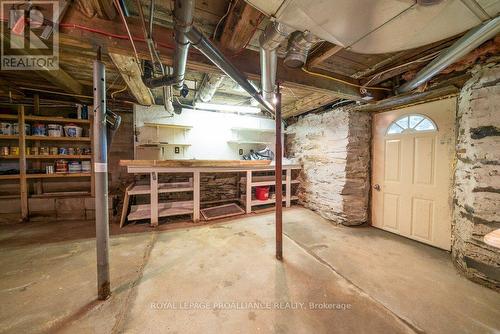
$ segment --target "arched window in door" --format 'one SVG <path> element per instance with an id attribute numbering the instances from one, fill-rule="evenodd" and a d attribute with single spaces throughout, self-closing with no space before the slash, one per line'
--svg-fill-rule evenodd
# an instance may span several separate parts
<path id="1" fill-rule="evenodd" d="M 387 131 L 387 135 L 417 132 L 432 132 L 437 131 L 437 127 L 435 123 L 429 118 L 423 115 L 417 114 L 411 115 L 405 115 L 392 122 Z"/>

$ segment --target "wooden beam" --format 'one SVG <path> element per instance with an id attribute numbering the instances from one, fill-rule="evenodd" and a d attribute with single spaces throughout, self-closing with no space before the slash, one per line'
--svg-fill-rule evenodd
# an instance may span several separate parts
<path id="1" fill-rule="evenodd" d="M 337 45 L 331 44 L 326 45 L 328 46 L 322 47 L 309 57 L 307 61 L 307 67 L 309 68 L 313 68 L 317 66 L 327 59 L 329 58 L 344 48 L 342 47 Z"/>
<path id="2" fill-rule="evenodd" d="M 283 107 L 283 117 L 284 119 L 302 114 L 309 111 L 316 109 L 333 102 L 339 99 L 338 98 L 327 95 L 320 93 L 313 93 L 309 95 L 292 103 L 290 103 Z"/>
<path id="3" fill-rule="evenodd" d="M 142 81 L 141 76 L 141 71 L 138 64 L 133 56 L 125 56 L 120 54 L 112 53 L 108 53 L 113 63 L 119 71 L 121 76 L 127 85 L 130 91 L 140 105 L 152 105 L 154 102 L 153 97 L 150 90 L 146 87 Z"/>
<path id="4" fill-rule="evenodd" d="M 387 111 L 406 106 L 428 102 L 452 96 L 456 96 L 460 91 L 456 86 L 448 86 L 424 92 L 416 93 L 409 93 L 402 95 L 392 97 L 375 103 L 362 105 L 353 109 L 354 111 L 371 112 L 380 112 Z"/>
<path id="5" fill-rule="evenodd" d="M 89 19 L 80 13 L 72 10 L 65 17 L 65 22 L 61 23 L 60 45 L 66 45 L 81 46 L 85 43 L 89 45 L 100 45 L 106 47 L 109 52 L 131 56 L 131 47 L 122 23 L 117 20 L 113 21 L 103 20 L 96 17 Z M 285 85 L 291 88 L 308 89 L 314 88 L 316 91 L 352 100 L 360 100 L 361 96 L 356 88 L 339 82 L 306 74 L 300 69 L 293 69 L 285 67 L 281 58 L 278 62 L 277 78 Z M 240 69 L 252 80 L 260 80 L 260 62 L 258 52 L 245 49 L 236 55 L 232 54 L 227 54 L 234 66 Z M 155 26 L 155 35 L 163 37 L 157 44 L 163 62 L 168 65 L 172 65 L 172 58 L 175 43 L 172 30 L 161 26 Z M 187 66 L 188 70 L 206 73 L 222 73 L 212 62 L 195 49 L 191 48 Z M 143 41 L 141 24 L 137 18 L 126 18 L 135 41 L 140 59 L 149 59 L 149 53 L 146 45 Z M 90 31 L 96 27 L 99 27 L 100 32 Z"/>
<path id="6" fill-rule="evenodd" d="M 112 0 L 77 0 L 75 4 L 76 8 L 88 17 L 92 17 L 96 15 L 101 18 L 115 19 L 117 12 L 115 8 Z"/>
<path id="7" fill-rule="evenodd" d="M 253 36 L 259 24 L 264 16 L 260 11 L 249 5 L 244 1 L 236 1 L 230 10 L 230 11 L 226 20 L 220 40 L 220 44 L 222 48 L 233 52 L 239 51 L 246 47 Z"/>
<path id="8" fill-rule="evenodd" d="M 61 68 L 55 69 L 44 67 L 40 67 L 40 69 L 33 71 L 38 75 L 66 92 L 80 95 L 84 93 L 84 87 L 70 75 L 66 71 Z M 11 39 L 10 34 L 6 29 L 2 37 L 5 39 L 5 43 L 11 43 L 11 45 L 15 45 L 19 47 L 16 49 L 12 49 L 10 50 L 18 55 L 24 56 L 28 56 L 32 55 L 29 50 L 24 48 L 20 45 L 20 41 Z M 29 45 L 29 42 L 26 38 L 24 41 L 24 45 Z"/>

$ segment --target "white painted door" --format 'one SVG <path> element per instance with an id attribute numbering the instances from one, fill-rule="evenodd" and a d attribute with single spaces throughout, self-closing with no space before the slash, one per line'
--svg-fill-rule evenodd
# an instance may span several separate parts
<path id="1" fill-rule="evenodd" d="M 449 250 L 451 243 L 451 221 L 453 164 L 454 154 L 456 98 L 450 98 L 442 100 L 377 114 L 374 117 L 373 127 L 372 194 L 372 225 L 376 227 L 444 249 Z"/>

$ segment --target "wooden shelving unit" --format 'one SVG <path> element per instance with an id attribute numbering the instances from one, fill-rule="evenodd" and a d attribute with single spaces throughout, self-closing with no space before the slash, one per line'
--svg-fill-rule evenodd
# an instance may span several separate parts
<path id="1" fill-rule="evenodd" d="M 0 156 L 0 163 L 11 164 L 18 162 L 19 174 L 0 175 L 0 181 L 19 181 L 20 190 L 19 195 L 21 203 L 21 216 L 24 221 L 29 217 L 28 197 L 43 197 L 47 194 L 44 190 L 43 180 L 53 179 L 76 178 L 89 179 L 88 191 L 78 192 L 93 195 L 93 172 L 61 173 L 48 174 L 42 173 L 30 173 L 30 170 L 44 170 L 44 164 L 51 163 L 57 159 L 72 160 L 90 160 L 93 167 L 92 155 L 30 155 L 26 153 L 26 147 L 31 145 L 39 147 L 43 146 L 84 147 L 92 147 L 92 120 L 76 119 L 56 115 L 48 116 L 53 110 L 47 111 L 45 115 L 41 115 L 39 101 L 37 96 L 33 105 L 9 105 L 10 111 L 0 115 L 0 120 L 18 124 L 20 130 L 18 135 L 0 135 L 0 146 L 19 146 L 19 155 Z M 84 137 L 55 137 L 26 135 L 24 129 L 27 123 L 32 125 L 36 123 L 59 124 L 63 125 L 72 124 L 83 127 L 90 136 Z M 68 191 L 63 193 L 57 193 L 49 192 L 50 196 L 63 196 L 76 193 Z M 17 141 L 16 145 L 12 141 Z"/>
<path id="2" fill-rule="evenodd" d="M 139 128 L 139 141 L 136 145 L 136 159 L 143 159 L 161 160 L 172 159 L 178 159 L 187 158 L 187 152 L 191 144 L 187 140 L 187 133 L 194 127 L 187 125 L 145 122 L 142 127 Z"/>
<path id="3" fill-rule="evenodd" d="M 245 194 L 240 197 L 240 202 L 246 209 L 246 213 L 252 212 L 252 207 L 262 205 L 273 204 L 276 202 L 275 198 L 270 198 L 266 200 L 257 200 L 252 194 L 252 190 L 254 187 L 265 186 L 275 186 L 275 175 L 254 176 L 252 171 L 247 171 L 245 177 L 240 178 L 240 182 L 245 188 Z M 284 187 L 283 197 L 283 201 L 288 208 L 291 204 L 291 201 L 298 200 L 298 197 L 293 194 L 292 185 L 300 183 L 300 180 L 292 178 L 292 170 L 297 168 L 289 168 L 285 167 L 284 170 L 286 174 L 283 176 L 282 183 Z"/>

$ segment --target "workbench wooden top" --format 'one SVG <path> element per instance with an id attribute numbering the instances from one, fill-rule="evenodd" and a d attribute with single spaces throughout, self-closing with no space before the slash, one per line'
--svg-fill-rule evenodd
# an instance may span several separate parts
<path id="1" fill-rule="evenodd" d="M 184 168 L 250 168 L 248 169 L 259 168 L 270 166 L 271 161 L 267 160 L 120 160 L 120 165 L 128 167 L 141 167 L 145 168 L 152 167 Z M 283 165 L 284 168 L 291 165 Z M 296 164 L 292 166 L 298 167 Z"/>

